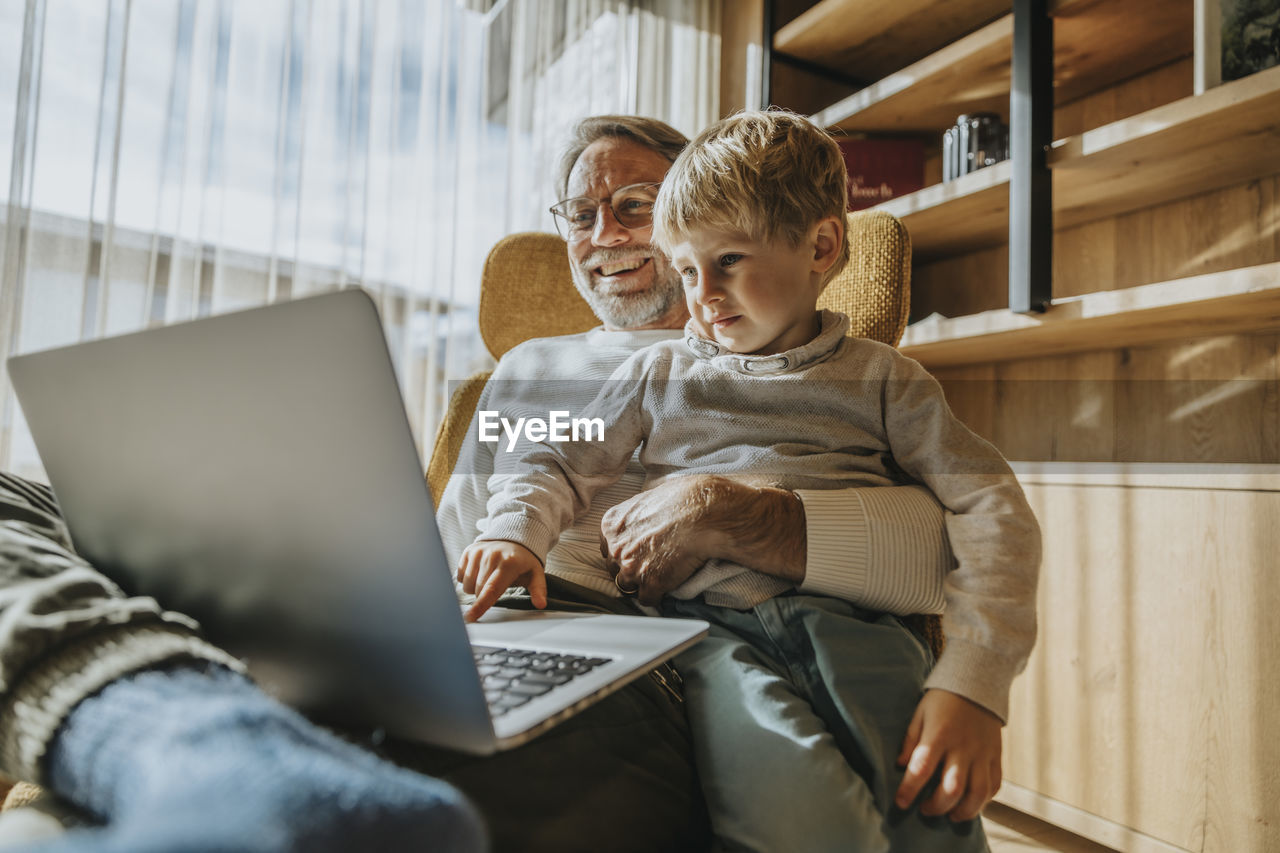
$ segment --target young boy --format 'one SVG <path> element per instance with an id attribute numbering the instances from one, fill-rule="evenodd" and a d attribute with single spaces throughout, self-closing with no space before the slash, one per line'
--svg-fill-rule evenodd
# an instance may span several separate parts
<path id="1" fill-rule="evenodd" d="M 539 587 L 543 558 L 560 533 L 623 468 L 637 446 L 650 486 L 672 476 L 697 473 L 754 478 L 791 490 L 924 482 L 949 510 L 947 529 L 958 565 L 945 580 L 947 652 L 934 666 L 924 646 L 894 617 L 836 599 L 796 594 L 790 583 L 716 560 L 695 572 L 662 603 L 662 614 L 711 621 L 713 634 L 679 659 L 703 784 L 715 831 L 727 850 L 986 850 L 979 822 L 931 819 L 894 796 L 908 757 L 912 774 L 938 766 L 942 793 L 981 805 L 999 785 L 999 725 L 1006 716 L 1010 682 L 1024 665 L 1035 634 L 1034 593 L 1039 560 L 1039 527 L 1000 453 L 953 418 L 935 381 L 915 362 L 879 343 L 846 337 L 848 318 L 816 309 L 817 296 L 847 261 L 845 169 L 838 148 L 825 133 L 801 117 L 774 111 L 740 114 L 705 130 L 674 163 L 654 205 L 654 240 L 681 273 L 691 316 L 684 340 L 655 344 L 624 362 L 582 417 L 603 419 L 604 440 L 546 444 L 522 458 L 519 472 L 492 502 L 484 535 L 463 554 L 458 580 L 485 601 L 515 583 Z"/>

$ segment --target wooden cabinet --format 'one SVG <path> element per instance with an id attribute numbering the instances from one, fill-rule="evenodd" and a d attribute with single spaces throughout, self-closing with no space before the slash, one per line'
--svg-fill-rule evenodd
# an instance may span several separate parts
<path id="1" fill-rule="evenodd" d="M 913 318 L 901 347 L 939 376 L 957 413 L 1015 461 L 1045 531 L 1040 640 L 1026 672 L 1015 685 L 1001 800 L 1121 850 L 1238 852 L 1280 850 L 1280 676 L 1276 586 L 1280 500 L 1280 66 L 1193 95 L 1194 0 L 1050 0 L 1055 32 L 1054 142 L 1048 154 L 1053 190 L 1052 302 L 1043 314 L 1014 314 L 1008 310 L 1009 162 L 941 182 L 940 135 L 961 113 L 983 111 L 1009 118 L 1011 4 L 979 0 L 777 0 L 770 102 L 804 110 L 839 133 L 920 136 L 929 144 L 924 189 L 881 205 L 905 221 L 914 245 Z M 835 82 L 814 87 L 826 68 Z M 816 91 L 837 93 L 814 106 Z"/>

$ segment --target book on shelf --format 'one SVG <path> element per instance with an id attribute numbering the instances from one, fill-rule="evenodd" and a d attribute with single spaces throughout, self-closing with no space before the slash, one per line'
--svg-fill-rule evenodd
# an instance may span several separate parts
<path id="1" fill-rule="evenodd" d="M 924 143 L 918 139 L 868 139 L 838 140 L 848 172 L 850 210 L 861 210 L 916 191 L 923 187 L 924 160 Z"/>

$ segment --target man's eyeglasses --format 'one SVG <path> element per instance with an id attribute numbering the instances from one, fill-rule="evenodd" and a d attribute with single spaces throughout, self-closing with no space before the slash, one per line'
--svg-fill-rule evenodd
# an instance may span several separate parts
<path id="1" fill-rule="evenodd" d="M 594 232 L 601 205 L 607 205 L 618 222 L 627 229 L 643 228 L 652 224 L 653 207 L 661 183 L 639 183 L 620 188 L 607 199 L 580 197 L 562 200 L 549 208 L 555 219 L 559 235 L 569 242 L 581 241 Z"/>

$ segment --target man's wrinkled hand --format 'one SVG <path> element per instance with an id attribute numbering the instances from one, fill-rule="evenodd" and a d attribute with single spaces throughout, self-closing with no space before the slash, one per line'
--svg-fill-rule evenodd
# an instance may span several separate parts
<path id="1" fill-rule="evenodd" d="M 514 586 L 523 586 L 527 588 L 534 606 L 540 609 L 547 607 L 547 587 L 543 566 L 536 556 L 523 545 L 511 541 L 495 540 L 474 543 L 464 551 L 455 577 L 464 591 L 478 597 L 464 615 L 465 621 L 474 622 L 496 603 L 505 591 Z"/>
<path id="2" fill-rule="evenodd" d="M 684 582 L 708 560 L 721 559 L 798 584 L 804 580 L 806 552 L 805 520 L 802 501 L 788 490 L 715 475 L 693 475 L 672 478 L 606 511 L 601 523 L 601 550 L 622 589 L 635 589 L 641 603 L 657 604 L 664 595 Z"/>
<path id="3" fill-rule="evenodd" d="M 602 517 L 600 547 L 607 564 L 615 573 L 620 588 L 634 591 L 640 603 L 657 605 L 664 595 L 684 582 L 709 559 L 704 547 L 712 540 L 712 534 L 699 524 L 705 513 L 704 477 L 692 476 L 671 479 L 650 490 L 642 492 L 610 508 Z"/>
<path id="4" fill-rule="evenodd" d="M 957 822 L 976 818 L 999 789 L 1002 779 L 1001 759 L 1002 723 L 993 713 L 963 697 L 944 690 L 927 690 L 913 716 L 897 763 L 908 768 L 895 797 L 895 804 L 904 810 L 909 807 L 941 766 L 941 780 L 933 794 L 918 805 L 922 814 L 930 816 L 945 815 Z"/>

